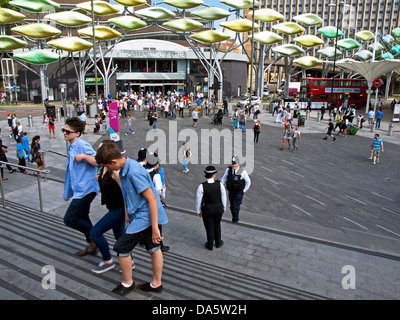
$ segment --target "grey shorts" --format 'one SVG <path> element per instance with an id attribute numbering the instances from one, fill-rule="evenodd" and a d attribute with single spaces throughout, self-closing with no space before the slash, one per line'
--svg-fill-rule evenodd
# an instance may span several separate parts
<path id="1" fill-rule="evenodd" d="M 373 155 L 374 157 L 378 157 L 379 159 L 380 154 L 380 150 L 374 149 L 373 151 Z"/>
<path id="2" fill-rule="evenodd" d="M 149 227 L 137 233 L 129 234 L 125 233 L 119 238 L 115 244 L 113 249 L 119 257 L 125 257 L 129 256 L 131 251 L 139 244 L 145 245 L 146 252 L 150 254 L 154 252 L 161 248 L 160 244 L 154 244 L 152 241 L 152 228 L 150 225 Z M 161 224 L 159 225 L 160 233 L 162 232 Z"/>

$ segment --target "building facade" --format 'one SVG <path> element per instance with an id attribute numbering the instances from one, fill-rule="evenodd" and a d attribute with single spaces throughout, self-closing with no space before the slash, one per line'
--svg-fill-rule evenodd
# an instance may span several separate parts
<path id="1" fill-rule="evenodd" d="M 341 12 L 339 17 L 339 7 L 330 5 L 339 3 L 339 0 L 260 0 L 260 9 L 267 8 L 275 10 L 279 12 L 285 16 L 284 20 L 280 22 L 295 21 L 293 17 L 306 13 L 314 13 L 324 20 L 323 26 L 337 26 L 339 25 L 344 34 L 343 38 L 355 38 L 356 33 L 363 30 L 368 30 L 383 36 L 391 33 L 392 30 L 400 26 L 400 0 L 340 0 L 348 5 L 341 8 Z M 281 60 L 268 70 L 265 78 L 265 82 L 273 85 L 280 83 L 282 79 L 284 70 L 284 64 Z M 305 34 L 315 35 L 321 37 L 317 30 L 322 26 L 307 27 Z M 275 59 L 275 54 L 270 50 L 266 57 L 265 64 L 268 65 Z M 277 23 L 265 23 L 263 30 L 269 31 L 273 31 L 272 26 Z M 307 72 L 308 76 L 319 76 L 321 71 L 309 70 Z M 292 39 L 298 35 L 294 36 L 285 36 L 285 42 L 289 43 L 293 43 Z M 319 47 L 307 54 L 319 57 L 317 51 Z M 248 42 L 246 49 L 249 53 L 251 50 L 251 46 Z M 331 41 L 330 46 L 335 45 Z"/>

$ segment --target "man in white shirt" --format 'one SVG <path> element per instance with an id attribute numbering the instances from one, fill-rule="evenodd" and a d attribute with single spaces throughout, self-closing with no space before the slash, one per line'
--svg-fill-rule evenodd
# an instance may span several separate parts
<path id="1" fill-rule="evenodd" d="M 213 250 L 214 241 L 216 248 L 220 248 L 224 243 L 221 239 L 221 226 L 220 224 L 222 217 L 226 210 L 226 192 L 223 183 L 215 180 L 217 171 L 214 166 L 207 166 L 206 170 L 204 171 L 207 181 L 199 185 L 196 195 L 196 211 L 199 218 L 202 218 L 206 230 L 207 240 L 205 247 L 209 250 Z"/>
<path id="2" fill-rule="evenodd" d="M 371 124 L 372 124 L 375 116 L 375 114 L 373 110 L 370 110 L 368 113 L 368 123 Z"/>
<path id="3" fill-rule="evenodd" d="M 230 209 L 232 216 L 232 222 L 237 225 L 239 221 L 239 216 L 240 206 L 242 202 L 244 195 L 250 187 L 251 181 L 248 174 L 245 170 L 240 168 L 239 156 L 232 156 L 232 166 L 228 167 L 225 172 L 221 180 L 221 181 L 226 187 L 229 192 Z"/>

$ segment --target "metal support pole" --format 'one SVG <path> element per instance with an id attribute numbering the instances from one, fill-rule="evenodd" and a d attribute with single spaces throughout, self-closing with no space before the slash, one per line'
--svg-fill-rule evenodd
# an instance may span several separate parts
<path id="1" fill-rule="evenodd" d="M 41 175 L 37 174 L 38 188 L 39 195 L 40 211 L 43 212 L 43 207 L 42 196 L 41 185 L 40 178 L 41 180 Z"/>
<path id="2" fill-rule="evenodd" d="M 391 121 L 391 123 L 389 123 L 388 136 L 392 136 L 393 134 L 394 129 L 394 125 Z"/>
<path id="3" fill-rule="evenodd" d="M 6 208 L 5 200 L 5 196 L 3 182 L 1 178 L 0 180 L 0 184 L 1 194 L 2 198 L 3 208 Z"/>
<path id="4" fill-rule="evenodd" d="M 33 119 L 32 115 L 28 115 L 28 127 L 33 127 Z"/>

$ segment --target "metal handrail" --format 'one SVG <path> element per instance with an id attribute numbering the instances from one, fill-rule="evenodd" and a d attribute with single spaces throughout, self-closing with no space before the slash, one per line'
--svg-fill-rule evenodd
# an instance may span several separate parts
<path id="1" fill-rule="evenodd" d="M 45 169 L 41 170 L 36 169 L 24 166 L 23 166 L 8 162 L 0 161 L 0 166 L 4 166 L 9 165 L 9 166 L 18 168 L 23 169 L 26 171 L 31 171 L 35 174 L 37 178 L 39 195 L 40 211 L 43 212 L 42 194 L 41 189 L 41 177 L 44 177 L 46 180 L 46 175 L 50 173 L 50 170 Z M 1 178 L 0 180 L 0 186 L 2 199 L 3 207 L 6 208 L 5 200 L 5 196 L 3 184 L 3 180 Z"/>
<path id="2" fill-rule="evenodd" d="M 64 157 L 68 157 L 69 156 L 62 153 L 60 153 L 50 149 L 41 149 L 40 152 L 42 154 L 43 158 L 43 166 L 45 166 L 45 153 L 47 152 Z"/>
<path id="3" fill-rule="evenodd" d="M 66 157 L 68 157 L 68 155 L 61 153 L 55 151 L 50 149 L 41 149 L 40 151 L 42 154 L 48 152 L 61 156 Z"/>

